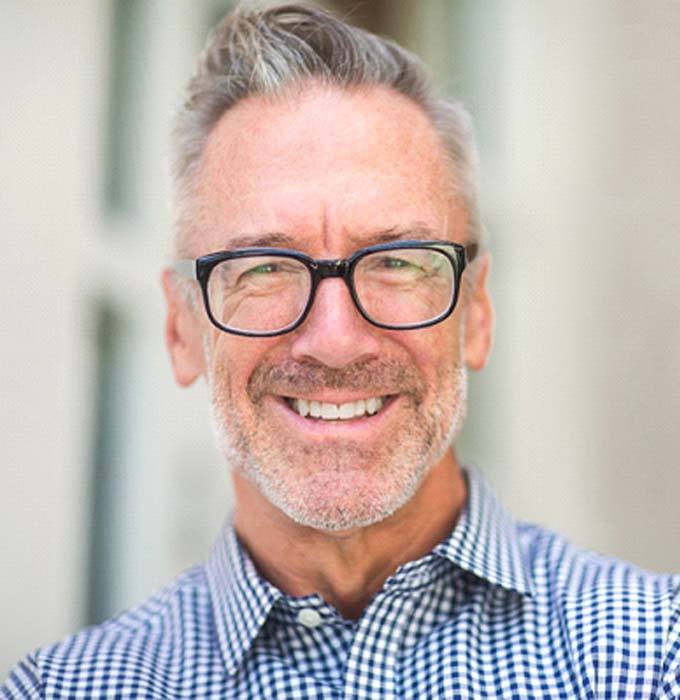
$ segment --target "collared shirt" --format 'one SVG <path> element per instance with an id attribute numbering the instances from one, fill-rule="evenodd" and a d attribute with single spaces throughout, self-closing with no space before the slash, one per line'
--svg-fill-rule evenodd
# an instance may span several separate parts
<path id="1" fill-rule="evenodd" d="M 633 566 L 574 548 L 556 535 L 541 528 L 511 521 L 477 473 L 470 471 L 468 502 L 450 536 L 419 560 L 403 564 L 372 599 L 358 621 L 345 620 L 319 596 L 289 597 L 261 577 L 228 522 L 204 565 L 190 570 L 149 600 L 111 620 L 35 652 L 20 662 L 0 691 L 1 698 L 141 698 L 159 700 L 216 698 L 415 698 L 626 698 L 680 698 L 680 577 L 650 574 Z"/>

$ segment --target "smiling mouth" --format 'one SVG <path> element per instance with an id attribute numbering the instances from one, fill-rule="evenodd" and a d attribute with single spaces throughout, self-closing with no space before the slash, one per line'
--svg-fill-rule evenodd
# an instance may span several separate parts
<path id="1" fill-rule="evenodd" d="M 388 396 L 372 397 L 338 404 L 300 398 L 283 397 L 289 407 L 303 418 L 327 421 L 340 421 L 371 417 L 381 412 L 389 400 L 394 397 Z"/>

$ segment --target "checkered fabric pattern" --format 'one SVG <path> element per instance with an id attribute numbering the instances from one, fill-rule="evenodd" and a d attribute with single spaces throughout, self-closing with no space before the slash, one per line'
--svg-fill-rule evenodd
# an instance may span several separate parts
<path id="1" fill-rule="evenodd" d="M 84 630 L 60 642 L 34 652 L 18 664 L 0 691 L 0 698 L 141 698 L 157 700 L 219 698 L 352 698 L 518 698 L 680 698 L 680 577 L 657 575 L 574 548 L 554 534 L 535 526 L 515 523 L 504 512 L 478 474 L 469 471 L 470 499 L 450 537 L 421 559 L 403 565 L 374 597 L 358 621 L 347 621 L 317 595 L 290 598 L 261 578 L 227 522 L 205 566 L 191 569 L 146 602 L 101 625 Z"/>

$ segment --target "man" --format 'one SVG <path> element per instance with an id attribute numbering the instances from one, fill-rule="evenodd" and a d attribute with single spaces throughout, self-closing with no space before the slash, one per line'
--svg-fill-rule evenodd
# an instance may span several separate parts
<path id="1" fill-rule="evenodd" d="M 452 446 L 465 412 L 467 368 L 483 369 L 491 347 L 492 309 L 487 288 L 489 262 L 479 237 L 474 149 L 463 109 L 433 97 L 416 59 L 395 45 L 344 24 L 319 9 L 291 6 L 227 16 L 208 42 L 176 129 L 178 222 L 175 264 L 162 275 L 168 306 L 166 338 L 177 382 L 186 386 L 204 376 L 210 389 L 215 432 L 234 479 L 235 508 L 205 565 L 191 569 L 143 605 L 28 656 L 12 671 L 2 697 L 259 698 L 680 698 L 680 581 L 576 550 L 548 531 L 512 522 L 476 473 L 462 470 Z"/>

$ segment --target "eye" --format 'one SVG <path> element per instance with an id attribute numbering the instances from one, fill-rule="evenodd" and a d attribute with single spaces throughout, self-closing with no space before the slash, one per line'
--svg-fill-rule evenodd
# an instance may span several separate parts
<path id="1" fill-rule="evenodd" d="M 242 274 L 247 275 L 261 275 L 271 273 L 278 271 L 279 267 L 277 263 L 271 262 L 266 262 L 251 268 L 247 270 Z"/>
<path id="2" fill-rule="evenodd" d="M 280 275 L 296 275 L 305 269 L 295 261 L 282 259 L 280 260 L 267 260 L 246 269 L 241 274 L 242 277 L 250 277 Z"/>
<path id="3" fill-rule="evenodd" d="M 277 288 L 299 279 L 301 274 L 305 273 L 305 267 L 293 259 L 271 259 L 242 261 L 243 266 L 236 279 L 236 286 L 263 289 L 265 284 L 268 289 Z"/>
<path id="4" fill-rule="evenodd" d="M 412 275 L 423 272 L 423 269 L 418 260 L 409 260 L 406 256 L 399 257 L 396 255 L 376 255 L 370 257 L 366 264 L 367 269 L 377 274 L 384 273 L 408 273 Z"/>
<path id="5" fill-rule="evenodd" d="M 388 269 L 403 269 L 407 268 L 414 267 L 412 263 L 408 261 L 399 258 L 391 257 L 384 257 L 381 262 L 382 266 Z"/>

